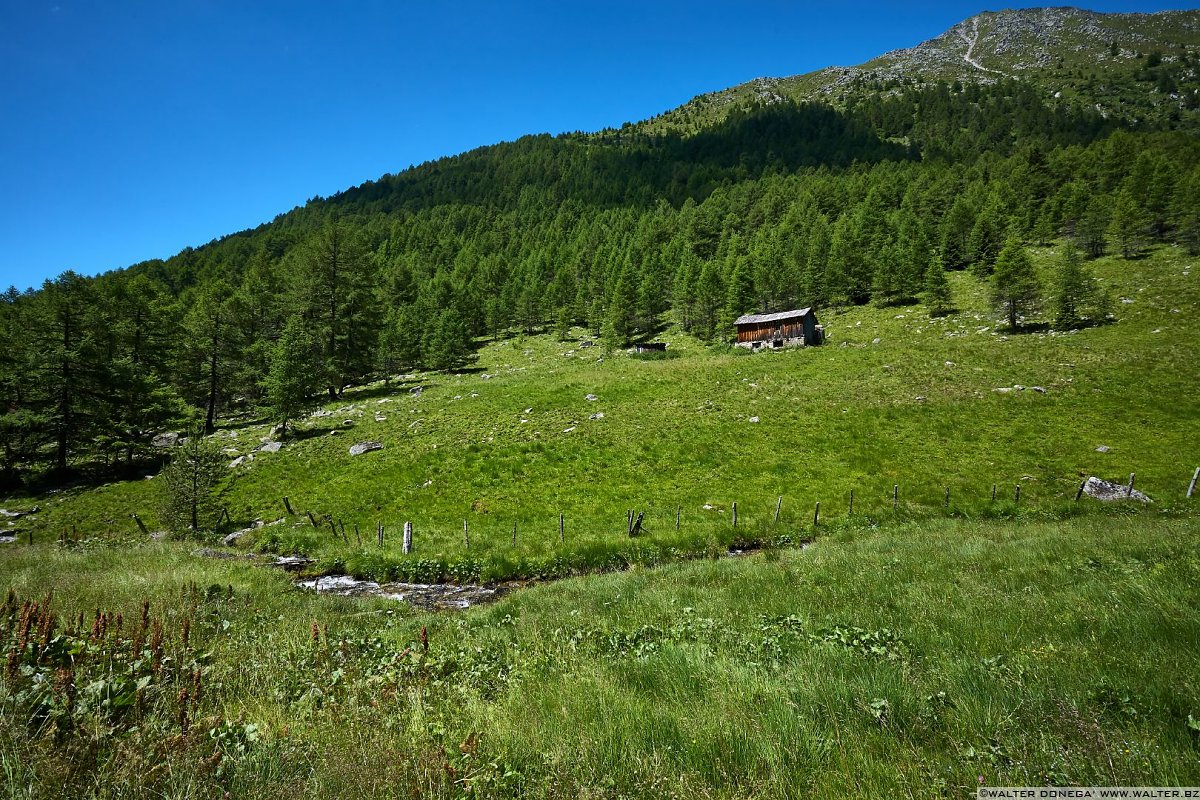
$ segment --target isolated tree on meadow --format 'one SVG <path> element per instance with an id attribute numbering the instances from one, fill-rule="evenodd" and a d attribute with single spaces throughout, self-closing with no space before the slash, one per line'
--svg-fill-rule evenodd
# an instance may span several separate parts
<path id="1" fill-rule="evenodd" d="M 1053 305 L 1055 313 L 1055 327 L 1062 329 L 1080 328 L 1090 321 L 1094 324 L 1103 321 L 1108 314 L 1110 305 L 1108 293 L 1099 285 L 1089 269 L 1083 264 L 1079 252 L 1071 243 L 1067 243 L 1055 276 L 1053 294 Z"/>
<path id="2" fill-rule="evenodd" d="M 316 349 L 316 344 L 300 315 L 293 315 L 285 325 L 271 352 L 269 371 L 263 383 L 266 405 L 273 419 L 280 423 L 282 431 L 286 433 L 289 422 L 316 404 L 314 396 L 321 386 L 320 376 L 313 368 Z"/>
<path id="3" fill-rule="evenodd" d="M 227 471 L 227 458 L 215 441 L 203 437 L 200 431 L 193 431 L 173 452 L 170 461 L 160 474 L 158 484 L 162 489 L 162 518 L 170 530 L 178 532 L 189 531 L 196 533 L 215 527 L 219 508 L 214 491 Z"/>
<path id="4" fill-rule="evenodd" d="M 1017 330 L 1018 318 L 1038 305 L 1041 295 L 1041 288 L 1035 267 L 1020 241 L 1014 237 L 1010 237 L 998 255 L 992 277 L 991 298 L 994 306 L 1007 316 L 1010 329 Z"/>
<path id="5" fill-rule="evenodd" d="M 926 271 L 924 287 L 924 299 L 931 316 L 939 316 L 948 313 L 952 307 L 952 299 L 951 290 L 940 254 L 935 253 L 930 261 Z"/>

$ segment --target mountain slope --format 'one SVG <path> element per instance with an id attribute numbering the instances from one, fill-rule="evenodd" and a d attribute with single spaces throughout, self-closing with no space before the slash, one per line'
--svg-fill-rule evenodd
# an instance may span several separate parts
<path id="1" fill-rule="evenodd" d="M 1197 51 L 1200 47 L 1200 10 L 1171 11 L 1148 14 L 1105 14 L 1073 8 L 1062 7 L 981 13 L 912 48 L 894 50 L 856 67 L 831 67 L 806 74 L 781 78 L 760 78 L 735 87 L 700 96 L 680 107 L 639 125 L 642 131 L 656 133 L 691 133 L 724 118 L 730 110 L 756 104 L 821 99 L 842 103 L 867 91 L 886 90 L 897 83 L 927 84 L 936 81 L 991 84 L 1006 78 L 1029 81 L 1046 90 L 1047 97 L 1095 107 L 1126 119 L 1183 119 L 1194 125 L 1200 105 Z"/>

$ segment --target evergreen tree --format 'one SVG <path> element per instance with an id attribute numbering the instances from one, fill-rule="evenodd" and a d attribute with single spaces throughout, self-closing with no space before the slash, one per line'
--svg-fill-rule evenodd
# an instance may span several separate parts
<path id="1" fill-rule="evenodd" d="M 968 239 L 968 255 L 973 273 L 982 278 L 991 274 L 998 254 L 1004 243 L 1008 224 L 1002 213 L 999 199 L 994 195 L 985 206 L 976 219 Z"/>
<path id="2" fill-rule="evenodd" d="M 272 418 L 280 424 L 282 432 L 286 433 L 289 422 L 315 405 L 314 395 L 321 387 L 320 376 L 311 368 L 314 362 L 316 347 L 315 341 L 307 329 L 305 321 L 297 314 L 289 318 L 272 350 L 269 370 L 263 383 L 266 406 Z"/>
<path id="3" fill-rule="evenodd" d="M 47 426 L 47 431 L 54 444 L 54 464 L 60 470 L 66 469 L 69 457 L 99 430 L 99 416 L 105 407 L 110 381 L 104 356 L 97 347 L 98 331 L 102 325 L 91 282 L 76 273 L 68 271 L 53 281 L 45 281 L 28 318 L 32 347 L 25 352 L 31 360 L 31 373 L 36 381 L 36 393 L 29 398 L 31 408 Z"/>
<path id="4" fill-rule="evenodd" d="M 467 324 L 457 310 L 452 308 L 441 312 L 437 317 L 430 334 L 423 348 L 427 364 L 431 369 L 447 371 L 459 367 L 465 360 L 471 349 L 471 339 Z"/>
<path id="5" fill-rule="evenodd" d="M 299 305 L 305 308 L 314 335 L 320 346 L 320 359 L 316 365 L 330 397 L 339 397 L 346 386 L 368 374 L 373 364 L 374 337 L 379 325 L 373 310 L 373 266 L 366 254 L 360 232 L 343 221 L 331 219 L 308 242 L 300 262 L 301 278 L 297 285 L 301 293 Z"/>
<path id="6" fill-rule="evenodd" d="M 991 298 L 994 306 L 1006 315 L 1010 329 L 1017 330 L 1019 317 L 1035 308 L 1040 301 L 1041 289 L 1035 267 L 1019 240 L 1011 236 L 998 255 L 992 279 Z"/>
<path id="7" fill-rule="evenodd" d="M 970 263 L 970 253 L 969 240 L 975 224 L 975 211 L 965 197 L 959 195 L 943 219 L 941 229 L 941 250 L 943 261 L 948 269 L 963 269 Z"/>
<path id="8" fill-rule="evenodd" d="M 931 316 L 940 316 L 949 312 L 952 308 L 952 299 L 951 290 L 940 255 L 935 253 L 930 261 L 926 272 L 924 286 L 924 299 Z"/>
<path id="9" fill-rule="evenodd" d="M 229 377 L 236 367 L 237 346 L 233 321 L 232 290 L 226 282 L 217 280 L 200 287 L 185 299 L 185 304 L 189 309 L 183 323 L 185 368 L 183 376 L 186 396 L 204 407 L 204 430 L 207 435 L 215 430 L 217 412 L 224 400 Z"/>
<path id="10" fill-rule="evenodd" d="M 696 291 L 697 298 L 696 333 L 701 339 L 710 340 L 717 335 L 722 309 L 726 301 L 724 284 L 717 261 L 713 260 L 704 263 L 701 269 Z"/>
<path id="11" fill-rule="evenodd" d="M 1065 246 L 1055 277 L 1053 304 L 1055 312 L 1055 327 L 1062 329 L 1078 328 L 1090 322 L 1094 324 L 1102 322 L 1107 315 L 1109 308 L 1107 293 L 1099 286 L 1091 272 L 1083 264 L 1077 249 L 1069 243 Z"/>
<path id="12" fill-rule="evenodd" d="M 1106 199 L 1099 197 L 1093 197 L 1075 226 L 1075 242 L 1089 258 L 1098 258 L 1104 254 L 1106 247 L 1105 232 L 1109 222 Z"/>
<path id="13" fill-rule="evenodd" d="M 1122 190 L 1114 197 L 1109 233 L 1125 259 L 1131 259 L 1140 253 L 1144 244 L 1144 238 L 1150 227 L 1149 217 L 1134 198 L 1129 190 Z"/>
<path id="14" fill-rule="evenodd" d="M 199 431 L 193 432 L 173 450 L 170 462 L 160 473 L 157 485 L 162 487 L 162 503 L 161 516 L 171 531 L 179 532 L 189 531 L 196 535 L 217 525 L 219 505 L 214 491 L 227 471 L 227 458 L 214 440 L 202 436 Z"/>

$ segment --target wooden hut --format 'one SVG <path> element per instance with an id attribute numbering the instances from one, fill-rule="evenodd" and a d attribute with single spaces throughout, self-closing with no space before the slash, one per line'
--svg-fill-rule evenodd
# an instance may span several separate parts
<path id="1" fill-rule="evenodd" d="M 780 348 L 790 346 L 820 345 L 824 338 L 822 325 L 818 324 L 814 310 L 810 307 L 801 309 L 769 314 L 750 314 L 744 315 L 735 320 L 737 331 L 737 345 L 755 350 L 766 348 Z"/>

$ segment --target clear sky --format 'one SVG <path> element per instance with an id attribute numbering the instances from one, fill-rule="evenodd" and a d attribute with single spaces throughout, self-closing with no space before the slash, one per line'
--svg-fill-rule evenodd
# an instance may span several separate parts
<path id="1" fill-rule="evenodd" d="M 849 65 L 932 37 L 984 8 L 967 2 L 710 2 L 706 0 L 561 0 L 515 3 L 481 0 L 320 0 L 0 0 L 0 286 L 29 287 L 70 268 L 90 275 L 175 252 L 269 220 L 297 205 L 423 161 L 532 133 L 598 129 L 652 116 L 698 95 L 759 77 L 798 74 L 834 64 Z M 1095 1 L 1088 6 L 1099 11 L 1154 11 L 1182 4 Z"/>

